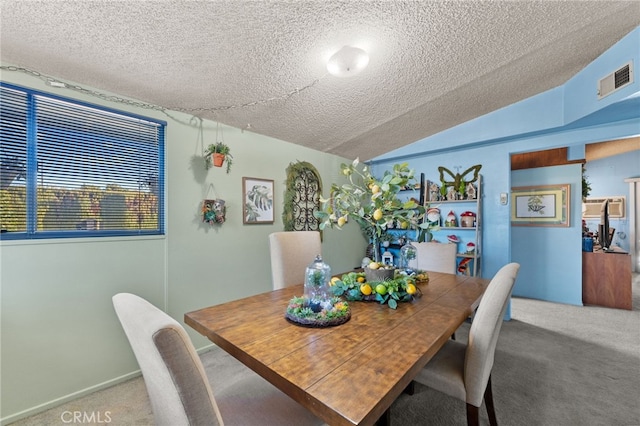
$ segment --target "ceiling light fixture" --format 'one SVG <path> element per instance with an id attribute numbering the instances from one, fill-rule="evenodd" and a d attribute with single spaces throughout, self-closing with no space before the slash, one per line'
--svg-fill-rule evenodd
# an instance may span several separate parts
<path id="1" fill-rule="evenodd" d="M 368 54 L 362 49 L 350 46 L 344 46 L 331 56 L 327 64 L 327 69 L 330 74 L 339 77 L 347 77 L 355 75 L 364 69 L 368 65 L 369 59 Z"/>

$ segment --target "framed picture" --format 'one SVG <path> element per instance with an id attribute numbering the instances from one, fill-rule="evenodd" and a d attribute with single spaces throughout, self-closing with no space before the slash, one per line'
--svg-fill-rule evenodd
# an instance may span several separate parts
<path id="1" fill-rule="evenodd" d="M 274 224 L 274 180 L 247 177 L 243 177 L 242 183 L 243 199 L 243 224 Z"/>
<path id="2" fill-rule="evenodd" d="M 552 185 L 521 187 L 512 188 L 511 223 L 515 226 L 546 226 L 569 227 L 570 188 L 570 184 L 559 184 L 557 185 Z"/>

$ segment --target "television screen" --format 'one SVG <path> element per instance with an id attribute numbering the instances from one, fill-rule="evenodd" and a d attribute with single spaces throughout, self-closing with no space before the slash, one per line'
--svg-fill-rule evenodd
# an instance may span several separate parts
<path id="1" fill-rule="evenodd" d="M 612 237 L 610 232 L 609 223 L 608 199 L 602 203 L 600 213 L 600 222 L 598 232 L 598 236 L 600 244 L 603 250 L 607 250 L 610 248 Z"/>

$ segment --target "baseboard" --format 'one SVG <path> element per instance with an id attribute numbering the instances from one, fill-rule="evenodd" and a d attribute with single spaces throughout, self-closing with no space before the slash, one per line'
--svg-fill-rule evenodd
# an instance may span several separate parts
<path id="1" fill-rule="evenodd" d="M 212 348 L 218 346 L 213 343 L 210 343 L 198 349 L 196 349 L 196 351 L 199 355 L 212 349 Z"/>
<path id="2" fill-rule="evenodd" d="M 10 415 L 6 417 L 0 418 L 0 426 L 4 426 L 24 418 L 38 414 L 52 408 L 85 396 L 100 390 L 105 389 L 137 377 L 141 375 L 140 369 L 135 371 L 101 383 L 44 403 Z"/>
<path id="3" fill-rule="evenodd" d="M 141 370 L 135 371 L 87 388 L 30 408 L 6 417 L 0 418 L 0 426 L 4 426 L 11 423 L 43 412 L 60 405 L 88 395 L 97 391 L 111 387 L 137 377 L 141 375 Z M 217 345 L 211 343 L 201 348 L 197 349 L 197 353 L 201 354 L 210 350 Z"/>

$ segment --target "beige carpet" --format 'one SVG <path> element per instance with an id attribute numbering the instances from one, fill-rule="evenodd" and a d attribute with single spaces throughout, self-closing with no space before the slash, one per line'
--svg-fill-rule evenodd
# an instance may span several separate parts
<path id="1" fill-rule="evenodd" d="M 501 425 L 574 425 L 579 426 L 603 425 L 640 426 L 640 277 L 634 274 L 634 311 L 593 307 L 579 307 L 518 298 L 514 298 L 512 304 L 512 320 L 504 324 L 498 345 L 493 373 L 494 395 L 498 420 Z M 142 378 L 138 378 L 13 423 L 14 426 L 69 425 L 69 412 L 101 413 L 101 419 L 89 424 L 134 425 L 151 425 L 153 419 Z M 466 425 L 464 403 L 418 385 L 414 396 L 403 395 L 392 405 L 392 426 L 439 425 Z M 252 372 L 220 349 L 215 348 L 201 355 L 210 379 L 214 385 Z M 459 340 L 466 340 L 470 325 L 464 324 L 456 335 Z M 484 407 L 481 411 L 481 424 L 489 424 Z"/>

